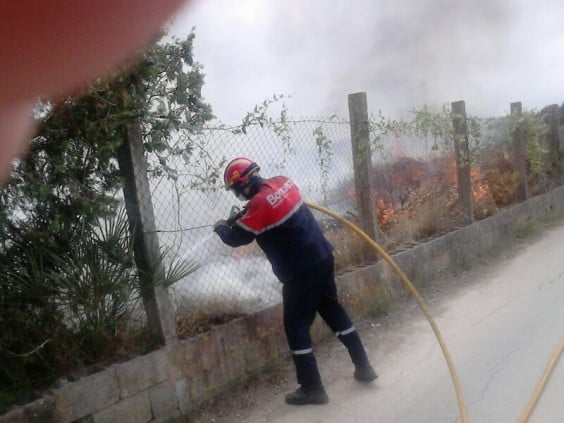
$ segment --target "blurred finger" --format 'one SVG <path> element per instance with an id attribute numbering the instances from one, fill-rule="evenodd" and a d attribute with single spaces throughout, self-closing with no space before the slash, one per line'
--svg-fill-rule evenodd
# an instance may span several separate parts
<path id="1" fill-rule="evenodd" d="M 4 183 L 9 173 L 10 165 L 15 158 L 22 153 L 26 146 L 26 143 L 21 141 L 30 139 L 33 135 L 33 121 L 32 117 L 33 103 L 23 103 L 25 104 L 13 105 L 4 109 L 0 108 L 0 184 Z"/>
<path id="2" fill-rule="evenodd" d="M 41 96 L 56 96 L 74 89 L 121 63 L 133 53 L 151 40 L 184 0 L 156 0 L 140 2 L 136 0 L 99 0 L 95 2 L 85 1 L 51 0 L 38 1 L 32 0 L 6 1 L 1 0 L 0 5 L 0 59 L 3 64 L 0 68 L 0 104 L 18 99 L 31 99 Z"/>

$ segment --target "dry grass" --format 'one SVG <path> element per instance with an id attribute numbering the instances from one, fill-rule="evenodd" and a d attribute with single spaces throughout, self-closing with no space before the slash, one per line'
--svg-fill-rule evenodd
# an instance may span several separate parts
<path id="1" fill-rule="evenodd" d="M 485 178 L 494 202 L 499 207 L 507 206 L 515 202 L 519 180 L 519 177 L 516 171 L 511 168 L 505 169 L 501 168 L 499 169 L 491 169 L 487 171 Z"/>
<path id="2" fill-rule="evenodd" d="M 177 334 L 180 339 L 186 339 L 210 330 L 215 326 L 220 325 L 246 315 L 239 306 L 232 306 L 221 303 L 209 303 L 204 309 L 192 310 L 185 308 L 178 311 L 176 320 Z"/>
<path id="3" fill-rule="evenodd" d="M 445 196 L 441 201 L 430 201 L 423 203 L 412 215 L 397 215 L 394 220 L 382 228 L 382 246 L 386 251 L 391 252 L 406 248 L 456 225 L 456 221 L 449 215 L 452 206 L 449 206 Z M 329 230 L 324 234 L 334 247 L 335 265 L 338 272 L 363 264 L 363 254 L 364 242 L 346 226 Z"/>
<path id="4" fill-rule="evenodd" d="M 346 270 L 362 263 L 363 261 L 363 256 L 362 252 L 364 247 L 364 242 L 354 233 L 347 227 L 329 229 L 324 235 L 333 246 L 334 247 L 335 267 L 337 272 Z"/>
<path id="5" fill-rule="evenodd" d="M 496 213 L 498 209 L 498 205 L 496 203 L 492 193 L 488 192 L 475 201 L 474 206 L 474 216 L 475 220 L 480 220 L 492 215 Z"/>
<path id="6" fill-rule="evenodd" d="M 402 219 L 395 220 L 389 227 L 387 231 L 388 247 L 391 250 L 403 249 L 435 235 L 443 232 L 451 227 L 455 226 L 455 219 L 452 218 L 452 206 L 449 206 L 446 196 L 432 201 L 428 201 L 422 204 L 412 215 Z"/>

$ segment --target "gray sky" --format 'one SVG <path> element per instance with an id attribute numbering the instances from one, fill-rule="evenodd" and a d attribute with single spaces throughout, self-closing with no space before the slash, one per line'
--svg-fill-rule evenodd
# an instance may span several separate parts
<path id="1" fill-rule="evenodd" d="M 426 104 L 432 107 L 464 99 L 468 113 L 483 116 L 508 114 L 510 102 L 521 101 L 525 109 L 539 109 L 546 105 L 564 102 L 564 2 L 560 0 L 467 0 L 348 0 L 193 0 L 175 18 L 170 32 L 179 36 L 187 34 L 192 26 L 196 26 L 195 58 L 205 66 L 206 81 L 203 93 L 219 119 L 227 123 L 236 123 L 256 104 L 275 94 L 290 95 L 286 104 L 292 117 L 331 115 L 335 113 L 347 117 L 347 93 L 367 91 L 369 111 L 375 113 L 380 109 L 386 116 L 398 116 Z"/>

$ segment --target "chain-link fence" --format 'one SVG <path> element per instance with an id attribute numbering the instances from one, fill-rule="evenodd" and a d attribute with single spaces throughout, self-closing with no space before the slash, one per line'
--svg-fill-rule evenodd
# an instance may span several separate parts
<path id="1" fill-rule="evenodd" d="M 151 185 L 159 241 L 170 257 L 189 261 L 198 266 L 197 270 L 171 287 L 177 307 L 192 310 L 205 309 L 251 311 L 280 301 L 281 286 L 271 271 L 270 265 L 255 243 L 234 249 L 224 245 L 212 231 L 214 222 L 229 217 L 232 207 L 244 205 L 223 188 L 223 171 L 226 163 L 236 157 L 248 157 L 260 164 L 262 177 L 285 174 L 297 183 L 305 200 L 319 203 L 355 221 L 357 210 L 350 123 L 343 118 L 285 121 L 281 124 L 250 125 L 232 128 L 209 128 L 194 136 L 180 138 L 177 147 L 182 153 L 167 165 L 175 169 L 174 175 L 154 177 Z M 379 117 L 371 117 L 370 134 L 375 217 L 384 236 L 385 247 L 392 251 L 408 246 L 465 224 L 460 217 L 459 196 L 457 192 L 457 165 L 452 132 L 452 118 L 448 113 L 440 128 L 432 121 L 423 125 L 415 119 L 408 128 L 400 123 L 382 125 Z M 516 200 L 518 177 L 512 158 L 512 141 L 506 123 L 473 120 L 469 126 L 468 137 L 475 220 L 484 218 Z M 356 247 L 345 234 L 346 230 L 324 216 L 316 214 L 337 252 L 350 255 Z M 548 169 L 549 160 L 543 149 L 547 142 L 541 139 L 543 169 Z"/>
<path id="2" fill-rule="evenodd" d="M 160 243 L 172 256 L 193 262 L 200 266 L 197 270 L 171 288 L 178 307 L 196 308 L 232 306 L 246 311 L 280 301 L 280 284 L 272 273 L 270 265 L 256 244 L 233 249 L 224 245 L 212 231 L 214 222 L 228 217 L 233 206 L 243 206 L 241 202 L 223 188 L 223 168 L 228 161 L 236 157 L 248 157 L 260 164 L 262 177 L 268 177 L 283 174 L 292 178 L 299 186 L 305 200 L 322 203 L 342 213 L 355 207 L 349 192 L 353 177 L 350 136 L 350 128 L 347 122 L 338 120 L 306 120 L 286 122 L 283 128 L 254 125 L 247 128 L 219 128 L 207 129 L 197 136 L 179 140 L 179 146 L 188 153 L 174 164 L 179 170 L 175 180 L 164 176 L 153 180 L 152 187 L 156 224 Z"/>

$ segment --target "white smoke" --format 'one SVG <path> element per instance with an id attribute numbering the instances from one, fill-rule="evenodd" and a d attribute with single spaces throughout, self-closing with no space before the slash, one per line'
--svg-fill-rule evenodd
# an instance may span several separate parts
<path id="1" fill-rule="evenodd" d="M 270 2 L 216 0 L 211 2 L 193 1 L 177 18 L 171 32 L 180 35 L 196 25 L 195 57 L 204 65 L 207 76 L 203 92 L 221 121 L 235 122 L 255 105 L 273 94 L 289 94 L 293 99 L 288 103 L 291 116 L 307 116 L 337 113 L 347 116 L 347 94 L 359 91 L 368 92 L 369 107 L 372 111 L 383 110 L 386 115 L 400 114 L 425 104 L 433 106 L 465 99 L 469 113 L 499 115 L 508 111 L 510 102 L 522 101 L 525 108 L 541 108 L 547 104 L 562 103 L 564 80 L 564 37 L 561 30 L 561 17 L 564 11 L 564 3 L 556 0 L 541 0 L 534 2 L 495 0 L 477 0 L 469 2 L 456 2 L 449 0 L 398 0 L 394 1 L 358 0 L 351 2 L 329 2 L 325 0 Z"/>

